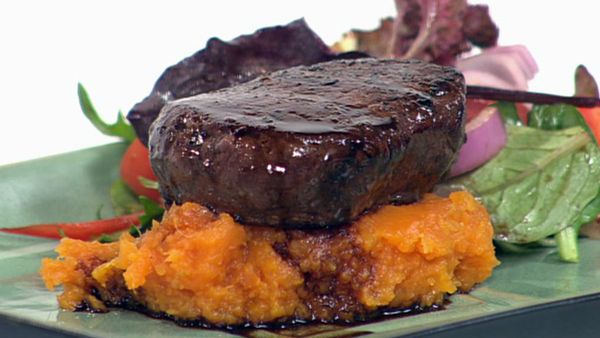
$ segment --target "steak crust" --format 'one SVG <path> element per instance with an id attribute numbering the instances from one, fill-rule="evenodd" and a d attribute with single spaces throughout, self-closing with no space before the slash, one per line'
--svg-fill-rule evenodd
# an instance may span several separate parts
<path id="1" fill-rule="evenodd" d="M 190 201 L 204 205 L 217 212 L 227 212 L 243 223 L 288 228 L 321 228 L 346 224 L 358 218 L 362 213 L 389 203 L 411 203 L 430 190 L 450 167 L 464 141 L 464 113 L 465 89 L 463 76 L 455 69 L 417 61 L 368 59 L 330 61 L 310 66 L 301 66 L 272 73 L 243 84 L 171 102 L 167 104 L 151 127 L 149 142 L 152 166 L 159 181 L 161 192 L 167 201 L 179 204 Z"/>

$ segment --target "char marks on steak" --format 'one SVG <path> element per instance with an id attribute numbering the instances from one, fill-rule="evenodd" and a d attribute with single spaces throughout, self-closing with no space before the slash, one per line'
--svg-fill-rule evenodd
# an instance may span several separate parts
<path id="1" fill-rule="evenodd" d="M 283 227 L 317 228 L 345 224 L 356 219 L 364 212 L 389 203 L 410 203 L 432 188 L 449 168 L 464 140 L 464 115 L 465 87 L 462 75 L 452 68 L 416 61 L 360 59 L 331 61 L 311 66 L 300 66 L 272 73 L 243 84 L 171 102 L 166 105 L 150 130 L 151 161 L 165 199 L 179 204 L 186 201 L 197 202 L 219 212 L 231 213 L 242 223 Z"/>

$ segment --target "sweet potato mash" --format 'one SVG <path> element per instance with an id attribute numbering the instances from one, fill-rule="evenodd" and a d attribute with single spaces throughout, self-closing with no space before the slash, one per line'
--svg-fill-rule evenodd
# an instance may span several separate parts
<path id="1" fill-rule="evenodd" d="M 60 306 L 67 310 L 87 309 L 103 311 L 112 306 L 128 307 L 166 316 L 184 322 L 201 322 L 217 326 L 281 322 L 293 320 L 350 321 L 364 319 L 381 308 L 399 308 L 417 305 L 425 307 L 443 302 L 444 296 L 459 291 L 467 291 L 490 276 L 497 263 L 492 242 L 493 231 L 486 211 L 468 192 L 455 192 L 446 199 L 429 194 L 420 202 L 402 206 L 386 206 L 361 218 L 350 226 L 327 230 L 284 230 L 273 228 L 239 225 L 227 214 L 216 215 L 200 205 L 191 203 L 171 207 L 161 222 L 138 239 L 124 233 L 118 243 L 102 244 L 63 239 L 57 249 L 58 259 L 44 259 L 41 274 L 49 289 L 63 284 L 64 290 L 59 297 Z"/>

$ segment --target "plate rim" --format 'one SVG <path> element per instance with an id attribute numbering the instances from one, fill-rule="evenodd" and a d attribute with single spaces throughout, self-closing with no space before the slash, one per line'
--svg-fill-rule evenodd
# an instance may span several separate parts
<path id="1" fill-rule="evenodd" d="M 557 308 L 564 308 L 575 307 L 584 303 L 597 301 L 600 305 L 600 292 L 594 292 L 589 294 L 567 298 L 559 300 L 537 304 L 529 305 L 524 307 L 502 311 L 478 317 L 467 319 L 434 327 L 403 334 L 399 333 L 394 330 L 383 332 L 373 332 L 365 336 L 372 337 L 419 337 L 426 336 L 430 337 L 444 333 L 453 333 L 460 337 L 460 331 L 471 326 L 478 324 L 483 324 L 494 321 L 500 321 L 512 318 L 534 314 L 541 314 Z M 44 325 L 44 323 L 17 316 L 4 312 L 0 312 L 0 332 L 11 332 L 6 329 L 15 325 L 19 326 L 23 329 L 25 334 L 39 334 L 40 331 L 46 334 L 44 337 L 95 337 L 97 336 L 80 332 L 76 332 L 49 325 Z M 217 330 L 217 331 L 230 334 L 237 334 L 233 331 L 225 330 Z M 201 328 L 181 327 L 190 330 L 204 330 Z M 149 318 L 149 320 L 163 320 L 165 319 Z M 118 308 L 114 308 L 124 311 L 130 311 Z M 352 326 L 347 326 L 344 328 L 349 328 Z"/>

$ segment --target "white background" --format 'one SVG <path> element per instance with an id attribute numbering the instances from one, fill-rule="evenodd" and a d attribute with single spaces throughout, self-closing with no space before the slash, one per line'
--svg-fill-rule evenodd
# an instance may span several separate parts
<path id="1" fill-rule="evenodd" d="M 204 47 L 206 40 L 214 35 L 227 41 L 241 34 L 250 33 L 261 27 L 286 23 L 303 16 L 312 28 L 329 44 L 339 39 L 342 33 L 351 28 L 371 29 L 377 26 L 380 17 L 395 15 L 394 0 L 349 1 L 306 0 L 302 1 L 171 1 L 167 2 L 135 1 L 8 1 L 0 3 L 0 165 L 88 147 L 114 141 L 96 131 L 79 111 L 75 85 L 80 81 L 86 86 L 97 109 L 106 120 L 113 123 L 120 108 L 126 113 L 132 105 L 148 94 L 156 79 L 166 67 Z M 581 63 L 587 65 L 591 72 L 600 77 L 600 53 L 598 7 L 595 1 L 536 1 L 491 0 L 470 2 L 489 4 L 493 18 L 500 28 L 500 44 L 525 44 L 539 63 L 540 72 L 530 89 L 568 95 L 572 94 L 574 68 Z"/>

